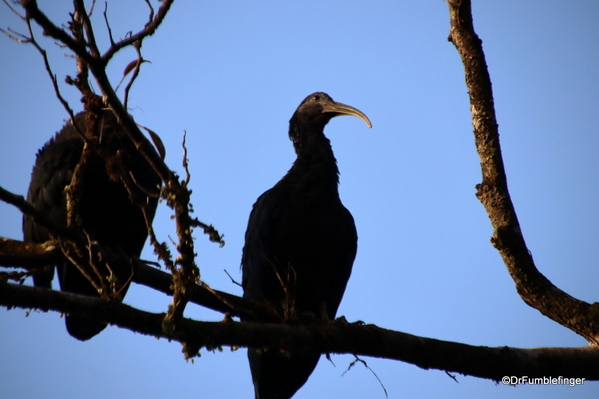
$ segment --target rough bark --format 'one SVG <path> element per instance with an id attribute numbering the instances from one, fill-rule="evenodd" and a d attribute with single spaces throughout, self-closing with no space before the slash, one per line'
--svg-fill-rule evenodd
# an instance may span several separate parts
<path id="1" fill-rule="evenodd" d="M 183 318 L 175 330 L 163 328 L 164 313 L 158 314 L 142 311 L 116 301 L 105 301 L 95 298 L 8 283 L 0 283 L 0 303 L 8 307 L 32 308 L 62 312 L 83 312 L 88 316 L 110 321 L 114 325 L 144 334 L 181 342 L 189 353 L 204 347 L 212 349 L 222 346 L 240 347 L 247 346 L 262 348 L 271 347 L 321 353 L 343 353 L 404 361 L 425 369 L 437 369 L 499 381 L 505 376 L 545 377 L 550 376 L 599 380 L 599 352 L 592 347 L 572 348 L 546 348 L 524 349 L 504 347 L 491 348 L 425 338 L 360 323 L 348 323 L 343 319 L 327 322 L 314 322 L 301 325 L 237 322 L 227 317 L 222 322 L 202 322 Z"/>
<path id="2" fill-rule="evenodd" d="M 599 303 L 590 304 L 572 297 L 552 284 L 536 267 L 532 255 L 526 245 L 508 189 L 501 151 L 491 83 L 480 38 L 475 34 L 469 0 L 449 0 L 449 5 L 451 25 L 449 39 L 456 47 L 464 64 L 466 83 L 469 93 L 475 141 L 482 172 L 482 182 L 477 185 L 477 196 L 486 209 L 494 230 L 491 242 L 499 252 L 511 276 L 516 284 L 517 291 L 525 303 L 538 310 L 546 316 L 577 333 L 595 345 L 599 343 Z"/>

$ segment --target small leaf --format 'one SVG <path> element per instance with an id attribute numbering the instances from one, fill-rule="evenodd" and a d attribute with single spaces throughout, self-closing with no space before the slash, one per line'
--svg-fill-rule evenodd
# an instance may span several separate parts
<path id="1" fill-rule="evenodd" d="M 159 135 L 150 129 L 142 125 L 138 124 L 138 126 L 146 130 L 149 134 L 155 147 L 157 150 L 162 160 L 166 159 L 165 158 L 166 152 L 165 147 Z"/>
<path id="2" fill-rule="evenodd" d="M 128 64 L 124 70 L 123 74 L 123 78 L 124 77 L 130 73 L 133 69 L 135 69 L 140 61 L 139 59 L 135 59 Z M 147 62 L 151 62 L 150 61 L 143 59 L 141 59 L 141 63 Z"/>

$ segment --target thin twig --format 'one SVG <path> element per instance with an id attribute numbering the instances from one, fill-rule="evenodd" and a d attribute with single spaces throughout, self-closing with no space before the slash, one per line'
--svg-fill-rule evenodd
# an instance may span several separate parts
<path id="1" fill-rule="evenodd" d="M 73 125 L 79 134 L 84 137 L 83 133 L 80 128 L 75 121 L 75 117 L 74 113 L 66 99 L 62 95 L 58 83 L 56 76 L 53 72 L 48 59 L 46 50 L 41 47 L 36 40 L 33 31 L 31 24 L 31 20 L 27 18 L 26 22 L 30 36 L 30 42 L 38 51 L 41 55 L 47 72 L 51 80 L 54 90 L 56 96 L 59 100 L 69 115 L 70 118 Z"/>
<path id="2" fill-rule="evenodd" d="M 2 0 L 5 5 L 18 17 L 24 21 L 26 20 L 26 17 L 18 13 L 10 4 L 7 0 Z"/>
<path id="3" fill-rule="evenodd" d="M 103 14 L 106 26 L 108 33 L 111 46 L 115 45 L 115 41 L 114 43 L 112 32 L 107 15 L 107 2 L 105 2 L 105 8 Z"/>
<path id="4" fill-rule="evenodd" d="M 184 182 L 184 186 L 188 187 L 191 177 L 189 170 L 189 164 L 188 153 L 186 145 L 186 137 L 187 133 L 185 129 L 182 140 L 183 155 L 182 164 L 186 173 L 186 178 Z"/>
<path id="5" fill-rule="evenodd" d="M 150 16 L 151 17 L 145 25 L 144 29 L 116 43 L 107 50 L 102 56 L 102 61 L 106 63 L 122 48 L 131 45 L 137 41 L 153 34 L 164 19 L 174 0 L 164 0 L 155 16 L 154 16 L 153 7 Z"/>
<path id="6" fill-rule="evenodd" d="M 149 8 L 150 12 L 149 18 L 148 19 L 148 23 L 146 23 L 146 26 L 153 21 L 154 17 L 154 9 L 150 1 L 149 0 L 145 0 L 145 1 Z"/>
<path id="7" fill-rule="evenodd" d="M 148 237 L 149 235 L 151 245 L 154 247 L 154 252 L 158 257 L 164 263 L 168 270 L 174 270 L 174 263 L 172 259 L 172 255 L 166 243 L 158 241 L 150 219 L 147 212 L 147 207 L 143 207 L 142 211 L 148 232 Z"/>
<path id="8" fill-rule="evenodd" d="M 358 362 L 362 363 L 366 369 L 370 371 L 375 377 L 379 383 L 384 392 L 386 398 L 388 398 L 388 393 L 384 385 L 378 376 L 368 365 L 365 361 L 354 354 L 355 360 L 351 362 L 347 369 L 342 375 L 343 376 Z"/>
<path id="9" fill-rule="evenodd" d="M 459 382 L 454 374 L 451 374 L 449 371 L 445 370 L 446 375 L 447 375 L 457 383 L 459 383 Z"/>
<path id="10" fill-rule="evenodd" d="M 92 0 L 92 2 L 89 13 L 88 12 L 88 17 L 90 17 L 90 19 L 93 14 L 95 8 L 96 0 Z"/>
<path id="11" fill-rule="evenodd" d="M 4 29 L 0 28 L 0 32 L 4 33 L 7 37 L 16 42 L 22 44 L 30 43 L 31 42 L 31 38 L 17 32 L 16 32 L 9 28 L 9 31 L 5 31 Z M 20 38 L 16 37 L 18 36 L 22 37 Z M 8 32 L 10 31 L 11 33 Z"/>
<path id="12" fill-rule="evenodd" d="M 101 295 L 109 295 L 109 291 L 106 277 L 100 270 L 95 260 L 94 245 L 89 234 L 85 230 L 81 229 L 87 241 L 87 252 L 88 260 L 87 264 L 89 264 L 92 270 L 100 282 L 101 291 Z M 83 266 L 78 263 L 76 263 L 77 268 L 81 271 L 84 266 Z M 106 263 L 107 270 L 108 269 L 110 274 L 113 274 L 108 265 Z M 93 281 L 89 281 L 93 284 Z"/>
<path id="13" fill-rule="evenodd" d="M 136 50 L 138 56 L 132 76 L 124 90 L 124 95 L 123 106 L 127 109 L 129 94 L 129 92 L 134 82 L 138 76 L 142 64 L 144 60 L 141 51 L 141 46 L 142 42 L 140 41 L 133 44 L 133 46 Z M 118 91 L 118 85 L 117 88 Z"/>
<path id="14" fill-rule="evenodd" d="M 79 271 L 93 286 L 97 292 L 102 292 L 102 288 L 94 278 L 90 275 L 85 267 L 81 265 L 77 259 L 70 254 L 68 248 L 59 240 L 59 245 L 66 259 L 68 259 L 72 264 L 76 266 Z"/>
<path id="15" fill-rule="evenodd" d="M 196 218 L 192 218 L 190 222 L 192 227 L 199 227 L 203 229 L 204 234 L 208 234 L 210 242 L 218 243 L 221 248 L 225 246 L 224 234 L 220 234 L 213 225 L 209 225 L 202 222 Z"/>
<path id="16" fill-rule="evenodd" d="M 86 47 L 90 49 L 91 56 L 95 59 L 99 58 L 100 54 L 95 38 L 95 36 L 91 22 L 88 14 L 87 14 L 83 0 L 75 0 L 76 11 L 82 23 L 86 36 Z"/>
<path id="17" fill-rule="evenodd" d="M 227 275 L 230 279 L 232 283 L 240 287 L 242 287 L 242 284 L 236 281 L 230 274 L 226 269 L 223 269 L 223 270 Z"/>

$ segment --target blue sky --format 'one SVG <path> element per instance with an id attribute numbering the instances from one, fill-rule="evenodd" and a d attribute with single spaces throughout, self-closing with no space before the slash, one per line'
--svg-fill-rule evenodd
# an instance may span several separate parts
<path id="1" fill-rule="evenodd" d="M 498 254 L 489 243 L 492 230 L 483 208 L 473 194 L 480 177 L 462 65 L 456 50 L 447 40 L 449 29 L 447 4 L 443 0 L 411 1 L 203 2 L 176 2 L 160 30 L 142 46 L 146 63 L 129 99 L 135 120 L 161 134 L 167 148 L 169 166 L 181 172 L 181 138 L 186 130 L 196 214 L 225 234 L 226 247 L 220 248 L 197 233 L 196 247 L 203 280 L 216 289 L 241 294 L 223 270 L 240 280 L 239 262 L 248 215 L 254 200 L 287 172 L 295 156 L 287 135 L 288 119 L 308 93 L 324 90 L 337 100 L 359 108 L 372 119 L 372 130 L 355 118 L 336 118 L 326 128 L 340 167 L 342 200 L 355 218 L 359 236 L 358 254 L 339 315 L 412 334 L 477 345 L 528 347 L 587 345 L 585 340 L 522 303 Z M 581 300 L 598 301 L 599 149 L 599 4 L 595 1 L 473 1 L 474 25 L 483 42 L 492 79 L 508 183 L 526 240 L 539 269 L 557 286 Z M 244 349 L 203 354 L 193 363 L 184 361 L 179 345 L 112 327 L 85 344 L 69 337 L 58 314 L 1 309 L 0 314 L 0 397 L 29 398 L 128 398 L 132 397 L 225 398 L 251 397 L 253 393 Z M 0 38 L 0 186 L 25 195 L 36 150 L 61 127 L 67 115 L 55 97 L 36 49 Z M 457 376 L 458 384 L 441 371 L 426 371 L 405 363 L 365 358 L 387 389 L 390 397 L 500 398 L 591 397 L 599 393 L 598 382 L 576 387 L 507 387 L 472 377 Z M 344 354 L 322 362 L 295 398 L 385 398 L 376 378 L 359 364 L 342 376 L 353 358 Z M 142 28 L 148 11 L 143 1 L 110 3 L 108 12 L 115 37 Z M 170 298 L 133 284 L 124 302 L 148 311 L 164 312 Z M 38 31 L 38 38 L 46 49 L 59 82 L 74 71 L 74 62 Z M 15 208 L 0 202 L 0 236 L 21 239 L 21 216 Z M 55 21 L 67 22 L 71 1 L 39 1 L 40 7 Z M 161 207 L 154 224 L 162 240 L 174 235 L 169 209 Z M 115 85 L 134 53 L 132 49 L 114 58 L 108 69 Z M 222 315 L 190 304 L 185 315 L 200 320 L 220 320 Z M 0 12 L 0 27 L 26 32 L 22 22 L 5 9 Z M 105 49 L 107 42 L 99 2 L 95 15 L 97 36 Z M 80 111 L 79 94 L 62 83 L 63 94 Z M 143 257 L 153 259 L 147 248 Z"/>

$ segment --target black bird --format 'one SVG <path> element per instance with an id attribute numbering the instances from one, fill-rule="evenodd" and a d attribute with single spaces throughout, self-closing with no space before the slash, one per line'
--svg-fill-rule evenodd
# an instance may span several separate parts
<path id="1" fill-rule="evenodd" d="M 342 204 L 338 192 L 339 170 L 329 141 L 323 133 L 325 125 L 335 116 L 348 115 L 359 117 L 371 128 L 371 123 L 365 114 L 355 108 L 335 101 L 326 93 L 316 92 L 305 98 L 290 119 L 289 136 L 293 143 L 297 157 L 291 169 L 276 185 L 258 198 L 249 217 L 242 258 L 244 298 L 267 302 L 283 311 L 289 321 L 307 313 L 321 320 L 334 319 L 348 281 L 357 249 L 357 233 L 352 215 Z M 320 355 L 308 355 L 296 352 L 284 353 L 273 349 L 259 351 L 249 348 L 248 356 L 257 399 L 290 398 L 305 383 L 317 364 Z"/>
<path id="2" fill-rule="evenodd" d="M 152 220 L 157 206 L 160 179 L 146 160 L 137 150 L 125 131 L 120 127 L 111 111 L 101 111 L 97 125 L 102 129 L 100 141 L 92 151 L 82 176 L 82 188 L 79 206 L 82 230 L 93 240 L 116 253 L 138 258 L 147 238 L 147 227 L 140 207 L 131 201 L 130 194 L 147 204 L 148 217 Z M 84 141 L 70 121 L 38 151 L 27 196 L 29 202 L 57 225 L 66 227 L 67 216 L 65 187 L 70 184 L 74 171 L 82 157 Z M 56 265 L 61 291 L 99 297 L 97 290 L 71 262 Z M 81 315 L 66 315 L 66 325 L 68 333 L 79 340 L 88 340 L 103 330 L 107 324 Z M 51 238 L 47 230 L 25 216 L 23 220 L 24 241 L 42 243 Z M 53 266 L 45 272 L 34 275 L 34 286 L 50 288 L 55 271 Z M 121 298 L 126 292 L 132 269 L 122 270 L 113 266 L 113 271 L 122 287 Z M 118 161 L 127 172 L 128 188 L 108 168 L 115 168 Z M 88 114 L 82 112 L 76 115 L 75 119 L 82 132 L 86 131 Z M 153 191 L 157 195 L 147 195 Z"/>

